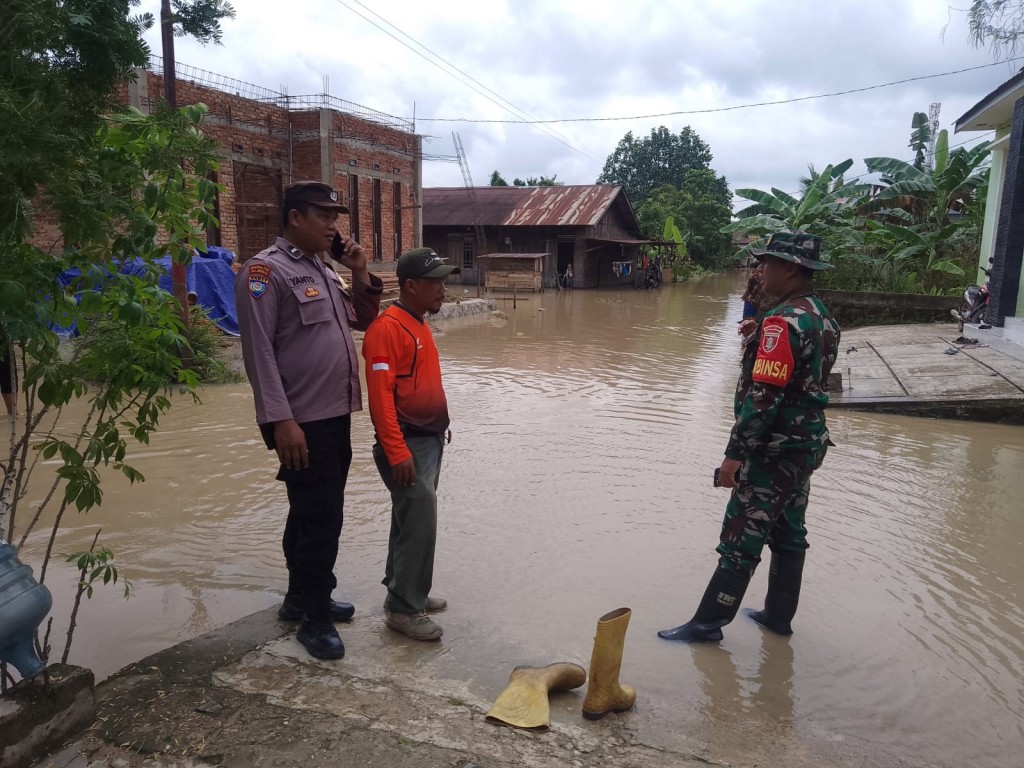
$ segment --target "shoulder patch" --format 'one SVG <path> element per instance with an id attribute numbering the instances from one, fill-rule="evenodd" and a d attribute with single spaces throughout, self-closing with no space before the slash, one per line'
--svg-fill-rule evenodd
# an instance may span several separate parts
<path id="1" fill-rule="evenodd" d="M 783 387 L 788 384 L 792 376 L 794 364 L 794 358 L 790 344 L 788 323 L 780 317 L 768 316 L 762 323 L 760 342 L 752 374 L 753 381 Z"/>
<path id="2" fill-rule="evenodd" d="M 258 299 L 266 293 L 269 286 L 270 278 L 272 270 L 269 265 L 261 263 L 248 265 L 248 274 L 247 279 L 250 296 L 254 299 Z"/>

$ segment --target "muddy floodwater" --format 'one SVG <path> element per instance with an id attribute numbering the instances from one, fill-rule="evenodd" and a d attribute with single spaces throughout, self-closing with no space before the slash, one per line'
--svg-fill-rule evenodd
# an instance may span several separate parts
<path id="1" fill-rule="evenodd" d="M 1024 762 L 1024 428 L 837 412 L 828 416 L 836 445 L 814 478 L 808 520 L 810 543 L 802 601 L 790 640 L 769 635 L 740 615 L 719 645 L 691 647 L 658 640 L 655 632 L 688 620 L 715 565 L 714 549 L 727 494 L 710 483 L 727 438 L 737 363 L 738 280 L 725 277 L 654 291 L 549 293 L 500 304 L 508 319 L 453 320 L 437 330 L 455 438 L 446 454 L 440 488 L 440 525 L 434 593 L 450 600 L 442 645 L 411 649 L 408 664 L 431 663 L 441 673 L 465 680 L 483 699 L 494 699 L 513 665 L 569 660 L 587 663 L 597 617 L 622 605 L 633 608 L 621 678 L 640 691 L 633 725 L 648 743 L 682 746 L 716 760 L 751 765 L 789 759 L 792 764 L 1004 768 Z M 124 664 L 278 602 L 285 584 L 279 541 L 285 514 L 284 490 L 273 479 L 274 462 L 257 437 L 248 385 L 206 389 L 202 405 L 177 404 L 150 445 L 133 449 L 134 462 L 148 480 L 136 489 L 111 476 L 101 509 L 70 518 L 57 550 L 84 549 L 98 527 L 135 589 L 127 602 L 116 588 L 101 589 L 81 613 L 71 660 L 107 676 Z M 371 424 L 364 411 L 352 423 L 355 448 L 338 569 L 339 595 L 356 603 L 360 614 L 380 614 L 390 507 L 370 456 Z M 56 595 L 54 645 L 60 650 L 74 574 L 57 568 L 48 579 Z M 768 579 L 764 562 L 743 603 L 759 608 Z M 36 535 L 22 554 L 31 563 L 45 542 Z"/>

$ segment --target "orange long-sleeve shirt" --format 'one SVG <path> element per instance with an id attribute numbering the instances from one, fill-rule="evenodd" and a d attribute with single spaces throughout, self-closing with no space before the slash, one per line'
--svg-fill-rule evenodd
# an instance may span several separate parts
<path id="1" fill-rule="evenodd" d="M 442 434 L 448 429 L 450 422 L 446 398 L 442 385 L 438 352 L 429 325 L 400 304 L 396 304 L 384 311 L 371 325 L 364 338 L 362 353 L 366 363 L 366 375 L 370 415 L 378 438 L 391 465 L 395 466 L 411 457 L 402 432 L 403 426 L 409 434 Z"/>

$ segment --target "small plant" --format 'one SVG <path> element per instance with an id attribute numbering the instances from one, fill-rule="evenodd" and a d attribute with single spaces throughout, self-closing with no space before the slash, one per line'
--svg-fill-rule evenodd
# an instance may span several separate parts
<path id="1" fill-rule="evenodd" d="M 70 554 L 62 555 L 67 563 L 74 563 L 79 573 L 79 579 L 68 626 L 67 637 L 61 660 L 63 664 L 67 663 L 75 629 L 77 624 L 77 617 L 83 595 L 90 600 L 93 595 L 94 583 L 99 582 L 103 584 L 117 583 L 119 575 L 114 562 L 114 553 L 105 547 L 95 550 L 100 531 L 97 531 L 89 550 Z M 132 585 L 130 581 L 124 580 L 124 598 L 129 599 Z M 44 655 L 49 656 L 48 638 L 43 645 Z"/>

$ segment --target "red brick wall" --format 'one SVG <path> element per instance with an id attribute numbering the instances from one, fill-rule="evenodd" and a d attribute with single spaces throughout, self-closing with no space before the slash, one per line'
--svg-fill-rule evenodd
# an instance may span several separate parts
<path id="1" fill-rule="evenodd" d="M 320 180 L 322 171 L 321 110 L 289 110 L 275 104 L 263 103 L 179 79 L 177 86 L 178 104 L 204 103 L 209 108 L 202 130 L 220 145 L 222 157 L 217 181 L 225 187 L 218 200 L 221 246 L 239 252 L 239 210 L 236 206 L 237 183 L 245 183 L 247 192 L 262 199 L 273 193 L 257 182 L 251 166 L 279 172 L 282 184 L 305 179 Z M 395 205 L 402 205 L 402 249 L 413 247 L 415 239 L 415 179 L 414 136 L 355 116 L 332 111 L 330 120 L 331 182 L 347 202 L 349 195 L 349 173 L 358 173 L 360 189 L 360 240 L 371 250 L 374 228 L 372 199 L 373 179 L 381 180 L 381 248 L 370 256 L 381 261 L 394 261 Z M 143 111 L 162 100 L 163 77 L 151 72 L 146 74 Z M 38 216 L 37 239 L 50 246 L 55 239 L 52 224 L 42 212 Z M 128 86 L 118 86 L 117 97 L 127 104 L 131 96 Z M 393 183 L 401 183 L 401 200 L 394 200 Z M 351 224 L 344 215 L 340 223 L 343 232 L 351 232 Z M 238 253 L 243 261 L 254 253 Z"/>

